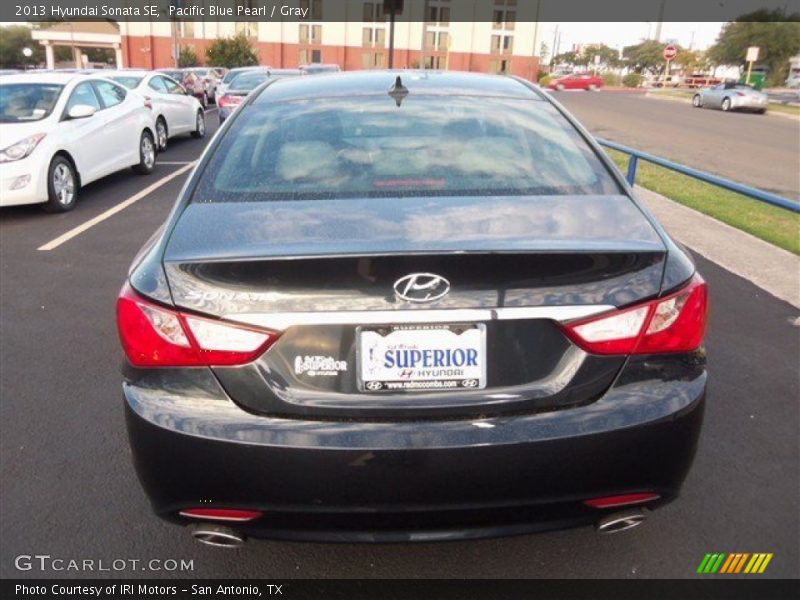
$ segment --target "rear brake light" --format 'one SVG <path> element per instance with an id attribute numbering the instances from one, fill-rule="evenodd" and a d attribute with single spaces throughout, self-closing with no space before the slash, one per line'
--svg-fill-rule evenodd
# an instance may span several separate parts
<path id="1" fill-rule="evenodd" d="M 223 107 L 237 105 L 242 102 L 242 97 L 235 96 L 231 96 L 226 94 L 219 98 L 218 103 L 218 107 Z"/>
<path id="2" fill-rule="evenodd" d="M 179 366 L 239 365 L 250 362 L 264 352 L 279 336 L 273 332 L 243 327 L 225 322 L 184 314 L 152 303 L 139 295 L 126 282 L 117 301 L 117 324 L 122 345 L 128 359 L 134 366 L 154 366 L 158 367 Z"/>
<path id="3" fill-rule="evenodd" d="M 563 326 L 564 332 L 576 344 L 588 352 L 595 354 L 646 354 L 672 352 L 687 352 L 697 349 L 701 344 L 705 330 L 707 305 L 707 286 L 699 275 L 695 275 L 685 287 L 673 294 L 615 312 L 568 323 Z"/>
<path id="4" fill-rule="evenodd" d="M 737 96 L 745 96 L 745 93 L 741 92 L 738 92 L 738 91 L 734 94 Z"/>
<path id="5" fill-rule="evenodd" d="M 228 509 L 202 508 L 192 508 L 179 511 L 180 516 L 202 519 L 206 519 L 226 521 L 249 521 L 262 516 L 263 512 L 254 510 Z"/>
<path id="6" fill-rule="evenodd" d="M 604 497 L 589 499 L 584 501 L 585 505 L 597 508 L 610 508 L 643 503 L 658 499 L 661 495 L 651 492 L 636 493 Z"/>

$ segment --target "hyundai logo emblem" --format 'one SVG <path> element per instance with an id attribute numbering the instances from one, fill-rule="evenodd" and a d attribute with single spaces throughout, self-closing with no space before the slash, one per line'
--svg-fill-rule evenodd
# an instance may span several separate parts
<path id="1" fill-rule="evenodd" d="M 439 299 L 446 295 L 450 289 L 450 282 L 443 277 L 432 273 L 414 273 L 405 276 L 397 280 L 394 284 L 394 290 L 397 297 L 410 302 L 431 302 Z"/>

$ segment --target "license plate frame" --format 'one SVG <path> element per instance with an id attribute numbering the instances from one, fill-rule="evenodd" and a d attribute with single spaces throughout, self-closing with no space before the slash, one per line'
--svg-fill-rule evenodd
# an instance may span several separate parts
<path id="1" fill-rule="evenodd" d="M 481 390 L 487 386 L 487 371 L 486 324 L 478 322 L 463 323 L 440 323 L 394 324 L 356 327 L 355 343 L 357 387 L 360 392 L 369 394 L 406 393 L 419 393 Z M 399 362 L 411 363 L 387 368 L 376 363 L 387 349 L 404 353 L 392 355 Z M 438 343 L 447 342 L 449 338 L 450 347 L 434 347 Z M 412 372 L 401 375 L 399 369 Z M 411 354 L 415 349 L 419 354 Z"/>

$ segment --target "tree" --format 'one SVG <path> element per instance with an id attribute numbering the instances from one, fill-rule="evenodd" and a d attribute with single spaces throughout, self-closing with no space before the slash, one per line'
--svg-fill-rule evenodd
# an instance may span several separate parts
<path id="1" fill-rule="evenodd" d="M 595 65 L 594 60 L 594 56 L 600 56 L 600 61 L 598 64 L 604 68 L 613 68 L 619 66 L 618 51 L 604 44 L 594 44 L 583 47 L 580 51 L 570 51 L 559 54 L 554 59 L 556 64 L 566 64 L 579 67 L 586 69 L 591 68 Z"/>
<path id="2" fill-rule="evenodd" d="M 739 17 L 736 21 L 727 23 L 723 27 L 715 43 L 708 51 L 708 58 L 716 64 L 746 66 L 746 49 L 751 46 L 759 47 L 759 64 L 767 66 L 769 70 L 767 85 L 781 84 L 787 76 L 789 67 L 789 58 L 800 52 L 800 14 L 796 13 L 788 14 L 782 9 L 769 10 L 763 9 Z"/>
<path id="3" fill-rule="evenodd" d="M 197 56 L 192 48 L 188 46 L 181 48 L 178 59 L 178 66 L 182 68 L 191 67 L 196 67 L 199 63 Z"/>
<path id="4" fill-rule="evenodd" d="M 604 44 L 595 44 L 586 46 L 581 53 L 584 60 L 584 64 L 588 67 L 594 65 L 594 57 L 599 55 L 599 64 L 604 68 L 615 68 L 620 66 L 619 54 L 617 50 Z"/>
<path id="5" fill-rule="evenodd" d="M 666 62 L 663 56 L 663 51 L 667 44 L 652 40 L 647 40 L 637 44 L 623 48 L 623 57 L 626 61 L 628 66 L 635 72 L 641 74 L 647 72 L 657 76 L 662 74 L 666 66 Z M 678 48 L 679 53 L 683 50 Z"/>
<path id="6" fill-rule="evenodd" d="M 559 54 L 555 56 L 553 60 L 555 65 L 565 64 L 570 65 L 574 65 L 578 64 L 579 56 L 573 51 L 568 51 Z"/>
<path id="7" fill-rule="evenodd" d="M 208 65 L 229 68 L 258 65 L 259 63 L 257 52 L 252 47 L 248 39 L 243 35 L 238 35 L 232 38 L 223 38 L 215 40 L 208 48 L 206 52 L 206 61 Z"/>
<path id="8" fill-rule="evenodd" d="M 21 68 L 41 64 L 44 60 L 44 49 L 38 42 L 33 40 L 30 27 L 22 25 L 13 25 L 5 27 L 0 27 L 0 68 Z M 25 57 L 22 50 L 27 47 L 33 52 L 31 57 Z"/>

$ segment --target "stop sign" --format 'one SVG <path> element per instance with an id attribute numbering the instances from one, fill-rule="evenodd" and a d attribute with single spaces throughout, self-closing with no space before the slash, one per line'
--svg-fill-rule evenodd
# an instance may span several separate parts
<path id="1" fill-rule="evenodd" d="M 677 55 L 677 47 L 672 44 L 665 46 L 663 53 L 664 60 L 670 61 L 674 59 Z"/>

